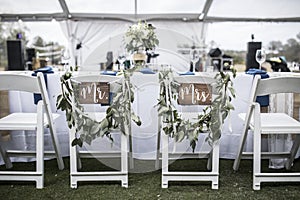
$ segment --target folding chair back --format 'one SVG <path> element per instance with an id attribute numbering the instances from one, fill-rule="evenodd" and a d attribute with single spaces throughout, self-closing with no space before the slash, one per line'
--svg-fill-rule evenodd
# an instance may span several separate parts
<path id="1" fill-rule="evenodd" d="M 72 146 L 71 143 L 75 138 L 77 134 L 75 129 L 73 128 L 70 134 L 70 166 L 71 188 L 77 188 L 77 181 L 121 181 L 123 187 L 128 187 L 128 162 L 127 158 L 128 150 L 128 142 L 127 135 L 124 135 L 121 131 L 115 130 L 120 136 L 120 140 L 121 146 L 118 153 L 114 150 L 109 151 L 108 149 L 100 149 L 95 150 L 80 148 L 77 146 Z M 117 82 L 121 85 L 123 79 L 120 77 L 104 75 L 86 74 L 80 74 L 72 78 L 73 84 L 78 84 L 81 89 L 80 85 L 87 85 L 87 88 L 83 87 L 85 95 L 88 93 L 100 92 L 101 88 L 97 84 L 103 83 L 106 84 L 106 82 L 112 91 L 113 89 L 114 83 Z M 121 164 L 120 170 L 114 171 L 94 171 L 90 172 L 86 171 L 78 171 L 82 168 L 81 158 L 114 158 L 116 157 L 120 158 Z M 84 100 L 81 105 L 88 111 L 83 113 L 88 115 L 95 120 L 99 122 L 106 117 L 106 109 L 109 104 L 109 98 L 108 103 L 104 106 L 90 101 L 86 99 L 87 101 Z M 119 143 L 118 142 L 115 138 L 113 143 Z M 73 99 L 73 106 L 75 106 L 75 103 Z M 78 95 L 82 94 L 80 90 Z M 93 97 L 89 97 L 91 98 L 95 98 L 93 93 Z M 111 146 L 110 144 L 105 146 Z M 100 147 L 104 147 L 101 144 Z M 88 96 L 85 98 L 89 98 Z"/>
<path id="2" fill-rule="evenodd" d="M 21 91 L 33 93 L 41 94 L 41 91 L 38 83 L 37 82 L 37 78 L 25 75 L 12 74 L 7 73 L 3 74 L 0 74 L 1 75 L 0 84 L 0 90 L 17 91 Z"/>
<path id="3" fill-rule="evenodd" d="M 173 153 L 169 151 L 169 136 L 162 133 L 162 187 L 167 189 L 169 181 L 212 181 L 212 189 L 218 189 L 219 161 L 219 141 L 215 142 L 209 151 L 201 151 L 193 153 L 191 152 L 176 152 L 174 148 Z M 178 113 L 186 120 L 195 121 L 200 113 L 203 108 L 211 104 L 213 97 L 215 91 L 214 84 L 216 80 L 212 77 L 208 75 L 209 76 L 184 76 L 174 77 L 175 81 L 182 85 L 182 94 L 178 96 L 182 99 L 182 104 L 177 106 L 179 112 L 179 107 L 182 112 Z M 208 158 L 208 163 L 207 165 L 208 171 L 187 171 L 183 172 L 177 171 L 169 171 L 168 167 L 170 158 L 172 160 L 172 155 L 176 158 Z M 189 99 L 186 101 L 183 99 L 187 97 Z M 176 147 L 175 141 L 173 146 Z"/>

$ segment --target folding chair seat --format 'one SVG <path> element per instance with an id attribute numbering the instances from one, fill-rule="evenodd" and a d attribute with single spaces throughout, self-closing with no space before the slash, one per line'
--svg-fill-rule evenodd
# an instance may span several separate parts
<path id="1" fill-rule="evenodd" d="M 58 118 L 59 115 L 51 112 L 50 104 L 44 80 L 42 73 L 38 73 L 37 77 L 28 76 L 28 75 L 1 73 L 0 76 L 0 90 L 15 91 L 28 92 L 34 94 L 39 94 L 42 96 L 42 100 L 38 102 L 36 113 L 12 113 L 0 119 L 0 130 L 10 130 L 12 135 L 15 131 L 36 131 L 36 151 L 18 150 L 9 150 L 5 148 L 4 141 L 0 141 L 0 152 L 7 168 L 11 168 L 12 164 L 10 158 L 11 157 L 19 156 L 24 157 L 36 157 L 36 167 L 35 171 L 0 171 L 0 180 L 13 181 L 36 181 L 36 188 L 43 188 L 44 184 L 44 154 L 51 155 L 55 154 L 58 164 L 58 168 L 62 170 L 64 166 L 63 160 L 61 156 L 59 142 L 56 134 L 56 130 L 54 124 L 54 120 Z M 44 128 L 49 128 L 53 146 L 54 146 L 54 152 L 44 152 Z M 25 147 L 21 149 L 27 149 Z"/>
<path id="2" fill-rule="evenodd" d="M 70 179 L 71 183 L 70 184 L 71 188 L 77 188 L 77 183 L 83 181 L 121 181 L 122 187 L 128 187 L 128 137 L 130 136 L 124 134 L 119 130 L 117 129 L 111 132 L 113 139 L 113 143 L 106 138 L 99 138 L 96 140 L 92 141 L 91 145 L 84 143 L 82 147 L 77 146 L 79 145 L 72 146 L 72 141 L 79 136 L 74 127 L 70 131 Z M 113 84 L 116 83 L 122 84 L 123 78 L 114 76 L 102 75 L 84 74 L 73 77 L 71 81 L 77 85 L 86 84 L 101 83 L 108 84 L 110 91 L 114 90 L 113 87 L 119 84 Z M 120 159 L 120 166 L 111 165 L 108 163 L 103 162 L 111 168 L 114 168 L 115 170 L 110 169 L 110 171 L 104 170 L 91 171 L 84 169 L 82 159 L 84 158 L 92 158 L 97 159 L 102 162 L 104 158 L 105 159 Z M 109 105 L 103 105 L 92 102 L 79 102 L 84 108 L 84 114 L 89 115 L 94 120 L 99 122 L 106 117 L 106 110 Z M 90 88 L 94 91 L 95 87 Z M 130 133 L 130 127 L 127 127 L 129 131 Z M 73 99 L 73 106 L 75 103 Z M 89 98 L 95 97 L 93 96 Z"/>
<path id="3" fill-rule="evenodd" d="M 261 159 L 264 158 L 268 159 L 273 158 L 286 158 L 285 166 L 288 171 L 291 167 L 299 148 L 300 138 L 300 122 L 284 113 L 261 113 L 260 105 L 256 101 L 257 96 L 261 96 L 282 93 L 300 93 L 300 77 L 293 76 L 273 77 L 266 79 L 261 79 L 259 75 L 256 75 L 253 82 L 249 105 L 248 112 L 239 114 L 240 118 L 244 121 L 244 126 L 238 151 L 234 164 L 233 169 L 237 171 L 242 156 L 247 155 L 247 157 L 253 158 L 253 190 L 260 190 L 261 182 L 300 182 L 300 173 L 281 172 L 265 173 L 261 171 Z M 277 135 L 281 134 L 285 135 L 290 134 L 295 134 L 293 144 L 290 150 L 286 152 L 262 152 L 262 135 L 273 135 Z M 243 151 L 248 132 L 249 129 L 253 131 L 253 153 Z"/>
<path id="4" fill-rule="evenodd" d="M 162 145 L 161 149 L 162 153 L 162 188 L 168 188 L 168 181 L 208 181 L 212 182 L 212 189 L 218 189 L 219 179 L 219 141 L 215 141 L 212 146 L 208 145 L 205 141 L 204 135 L 200 134 L 201 139 L 199 141 L 203 140 L 202 144 L 198 142 L 197 146 L 200 146 L 199 150 L 194 153 L 191 150 L 191 148 L 187 149 L 191 152 L 185 151 L 176 151 L 176 145 L 180 145 L 173 141 L 173 151 L 168 147 L 171 143 L 171 138 L 163 132 L 164 123 L 161 121 L 161 134 L 159 135 L 162 139 Z M 207 170 L 189 171 L 170 171 L 169 168 L 170 161 L 176 159 L 183 159 L 186 158 L 207 159 Z M 190 96 L 193 90 L 192 84 L 203 84 L 208 89 L 212 96 L 212 91 L 210 86 L 216 81 L 213 77 L 205 76 L 180 76 L 174 78 L 178 83 L 183 84 L 188 84 L 184 87 L 184 91 L 188 90 Z M 199 105 L 191 103 L 184 103 L 184 105 L 177 105 L 177 109 L 182 118 L 186 120 L 194 121 L 202 111 L 202 109 L 209 105 L 207 101 L 206 104 Z M 192 95 L 191 101 L 197 98 Z M 160 143 L 160 138 L 158 140 L 158 146 Z M 201 148 L 206 145 L 205 150 Z"/>

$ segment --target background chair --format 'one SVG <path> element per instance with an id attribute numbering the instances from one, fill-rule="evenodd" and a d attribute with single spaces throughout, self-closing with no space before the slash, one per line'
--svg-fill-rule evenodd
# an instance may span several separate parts
<path id="1" fill-rule="evenodd" d="M 290 169 L 298 149 L 300 141 L 300 122 L 296 120 L 284 113 L 261 113 L 259 104 L 255 102 L 257 97 L 260 96 L 281 93 L 300 93 L 300 77 L 290 76 L 267 78 L 269 79 L 261 79 L 258 74 L 254 79 L 250 99 L 249 108 L 247 113 L 242 113 L 239 115 L 244 121 L 244 127 L 238 152 L 234 164 L 233 169 L 237 171 L 242 155 L 253 156 L 253 190 L 260 190 L 260 182 L 300 182 L 300 173 L 284 173 L 280 172 L 276 173 L 261 173 L 261 158 L 287 158 L 286 165 L 286 169 Z M 271 134 L 296 134 L 292 148 L 287 152 L 262 152 L 261 139 L 262 135 L 269 135 Z M 254 133 L 253 141 L 254 147 L 253 154 L 243 152 L 244 147 L 248 132 L 250 128 Z"/>
<path id="2" fill-rule="evenodd" d="M 44 128 L 47 127 L 49 128 L 59 169 L 64 169 L 64 164 L 60 152 L 59 142 L 56 135 L 56 130 L 54 124 L 54 120 L 58 118 L 60 115 L 51 113 L 50 105 L 43 75 L 40 72 L 35 78 L 27 75 L 9 74 L 0 74 L 0 90 L 16 91 L 29 92 L 33 94 L 40 94 L 43 100 L 38 102 L 36 113 L 12 113 L 7 116 L 0 119 L 0 130 L 13 130 L 32 131 L 36 131 L 36 152 L 16 150 L 7 150 L 4 146 L 4 142 L 0 142 L 0 152 L 7 168 L 11 168 L 12 164 L 9 157 L 18 156 L 28 157 L 29 156 L 36 156 L 36 171 L 2 171 L 0 174 L 0 180 L 36 181 L 36 188 L 43 188 L 44 182 Z M 51 152 L 47 152 L 47 154 L 54 154 Z"/>
<path id="3" fill-rule="evenodd" d="M 199 134 L 198 149 L 193 153 L 190 147 L 184 151 L 177 151 L 176 146 L 181 144 L 173 142 L 173 153 L 169 146 L 171 140 L 168 135 L 164 134 L 163 130 L 161 129 L 162 145 L 162 188 L 167 188 L 169 181 L 212 181 L 212 189 L 218 189 L 219 175 L 219 141 L 216 141 L 213 146 L 209 146 L 205 141 L 204 134 Z M 198 158 L 196 159 L 208 158 L 207 166 L 208 170 L 190 171 L 170 171 L 168 166 L 170 160 L 178 159 L 181 158 Z M 182 118 L 186 120 L 195 121 L 202 110 L 206 105 L 201 105 L 196 106 L 191 103 L 190 105 L 178 105 L 177 109 Z M 179 83 L 194 84 L 199 83 L 207 85 L 207 87 L 211 86 L 215 81 L 214 77 L 186 76 L 182 76 L 173 78 Z M 205 142 L 206 144 L 207 150 L 204 150 Z M 190 95 L 192 91 L 192 88 L 189 88 Z M 162 127 L 163 129 L 163 121 L 162 123 Z M 189 144 L 185 144 L 186 147 Z"/>
<path id="4" fill-rule="evenodd" d="M 113 144 L 106 138 L 99 138 L 93 141 L 91 145 L 85 145 L 85 143 L 81 149 L 79 146 L 72 146 L 72 142 L 75 138 L 77 134 L 74 128 L 71 131 L 69 141 L 70 139 L 70 170 L 71 188 L 77 188 L 77 181 L 121 181 L 123 187 L 128 187 L 128 136 L 116 130 L 111 133 L 114 140 Z M 92 158 L 101 159 L 101 162 L 104 162 L 103 158 L 120 158 L 120 166 L 116 166 L 121 169 L 106 171 L 83 171 L 81 159 L 83 158 Z M 86 82 L 96 83 L 101 82 L 110 84 L 110 91 L 114 90 L 113 89 L 114 82 L 121 82 L 123 79 L 120 77 L 104 75 L 98 75 L 87 74 L 83 75 L 79 75 L 74 77 L 72 81 L 78 84 Z M 106 117 L 106 112 L 107 106 L 103 106 L 100 104 L 96 104 L 92 103 L 90 104 L 82 104 L 85 109 L 84 113 L 88 115 L 92 118 L 99 122 Z M 103 163 L 112 168 L 117 167 L 107 162 Z M 130 127 L 128 127 L 129 131 L 130 133 Z"/>

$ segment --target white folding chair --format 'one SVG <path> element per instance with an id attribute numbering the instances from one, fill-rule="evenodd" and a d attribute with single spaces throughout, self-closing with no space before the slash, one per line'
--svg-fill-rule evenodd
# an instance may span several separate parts
<path id="1" fill-rule="evenodd" d="M 212 189 L 218 189 L 219 177 L 219 141 L 215 141 L 213 145 L 209 147 L 209 151 L 198 151 L 194 153 L 185 151 L 186 152 L 171 152 L 169 148 L 170 139 L 168 135 L 164 134 L 163 130 L 161 128 L 162 146 L 162 188 L 168 188 L 168 181 L 212 181 Z M 207 166 L 208 170 L 190 171 L 169 171 L 169 161 L 173 159 L 177 159 L 180 158 L 198 158 L 196 159 L 208 158 Z M 193 84 L 198 83 L 208 85 L 212 85 L 216 80 L 212 77 L 207 76 L 203 77 L 195 76 L 182 76 L 173 78 L 178 82 L 181 83 Z M 199 113 L 193 109 L 185 112 L 184 109 L 186 108 L 182 108 L 182 112 L 178 113 L 186 120 L 193 120 L 197 119 Z M 188 86 L 191 94 L 193 88 Z M 195 108 L 193 104 L 189 104 Z M 177 145 L 174 141 L 173 145 Z M 199 142 L 197 145 L 200 146 Z M 214 91 L 213 86 L 212 89 Z M 205 143 L 204 141 L 202 145 Z"/>
<path id="2" fill-rule="evenodd" d="M 59 169 L 64 169 L 64 164 L 60 152 L 60 148 L 54 124 L 54 120 L 58 118 L 60 114 L 52 113 L 51 112 L 50 104 L 45 84 L 44 78 L 42 73 L 40 73 L 35 77 L 24 75 L 10 74 L 6 74 L 0 74 L 0 90 L 17 91 L 29 92 L 35 94 L 41 94 L 43 100 L 38 102 L 36 113 L 12 113 L 7 116 L 0 119 L 0 130 L 8 130 L 13 131 L 17 130 L 28 131 L 26 130 L 36 131 L 36 151 L 6 150 L 1 144 L 5 143 L 0 141 L 0 152 L 7 168 L 11 168 L 12 164 L 9 157 L 18 156 L 28 157 L 29 156 L 36 156 L 36 171 L 0 171 L 0 180 L 17 181 L 36 181 L 36 188 L 43 188 L 44 184 L 44 155 L 53 154 L 53 152 L 44 152 L 44 128 L 49 128 Z"/>
<path id="3" fill-rule="evenodd" d="M 260 182 L 300 182 L 300 173 L 284 173 L 280 172 L 276 173 L 265 173 L 261 172 L 261 158 L 287 158 L 286 165 L 286 169 L 290 169 L 298 149 L 300 141 L 300 122 L 296 120 L 284 113 L 261 113 L 260 106 L 256 101 L 257 96 L 267 95 L 281 93 L 300 93 L 300 77 L 291 76 L 279 77 L 274 77 L 262 80 L 258 74 L 254 79 L 251 92 L 248 112 L 239 114 L 239 116 L 244 122 L 244 127 L 237 155 L 233 166 L 234 170 L 238 169 L 240 161 L 243 155 L 249 156 L 253 156 L 253 190 L 260 190 Z M 291 150 L 287 152 L 261 152 L 262 144 L 261 140 L 262 135 L 269 135 L 271 134 L 297 134 L 295 138 Z M 253 131 L 254 136 L 253 137 L 253 153 L 249 152 L 243 152 L 244 147 L 249 128 Z"/>
<path id="4" fill-rule="evenodd" d="M 69 139 L 70 141 L 70 184 L 71 188 L 77 188 L 77 182 L 82 181 L 121 181 L 122 187 L 128 187 L 128 136 L 124 134 L 118 130 L 115 130 L 111 133 L 114 140 L 113 146 L 110 141 L 106 141 L 107 138 L 98 138 L 105 144 L 100 146 L 100 149 L 94 150 L 92 147 L 94 146 L 99 147 L 99 146 L 93 144 L 93 142 L 90 146 L 86 145 L 82 146 L 86 148 L 81 148 L 78 146 L 72 146 L 72 142 L 76 137 L 77 134 L 74 128 L 72 128 Z M 105 158 L 120 158 L 120 169 L 116 170 L 106 171 L 79 171 L 82 167 L 81 158 L 94 158 L 98 159 Z M 113 90 L 113 83 L 117 82 L 121 83 L 123 79 L 120 77 L 104 75 L 87 74 L 85 75 L 79 75 L 72 78 L 72 81 L 78 84 L 87 83 L 97 83 L 102 82 L 110 84 L 110 89 Z M 85 103 L 81 105 L 85 107 L 85 113 L 95 120 L 99 122 L 106 117 L 106 110 L 107 106 L 101 106 L 101 104 Z M 119 141 L 114 137 L 120 136 Z M 115 143 L 120 142 L 120 147 Z M 106 144 L 107 148 L 103 149 Z M 129 131 L 130 133 L 130 127 L 128 127 Z"/>

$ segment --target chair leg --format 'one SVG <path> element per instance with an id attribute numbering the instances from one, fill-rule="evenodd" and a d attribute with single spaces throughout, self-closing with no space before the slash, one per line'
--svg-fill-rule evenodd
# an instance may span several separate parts
<path id="1" fill-rule="evenodd" d="M 129 138 L 129 165 L 130 169 L 133 169 L 134 167 L 133 151 L 133 143 L 132 134 L 130 131 Z"/>
<path id="2" fill-rule="evenodd" d="M 77 163 L 77 165 L 75 166 L 77 166 L 76 170 L 81 169 L 82 168 L 82 164 L 80 154 L 78 147 L 79 146 L 75 146 L 76 154 L 76 159 L 75 159 Z"/>
<path id="3" fill-rule="evenodd" d="M 75 173 L 76 175 L 78 167 L 77 169 L 78 162 L 79 163 L 81 164 L 79 156 L 79 152 L 77 150 L 77 146 L 72 146 L 71 143 L 75 137 L 75 131 L 73 130 L 71 130 L 69 134 L 69 138 L 70 144 L 69 142 L 70 160 L 70 187 L 73 188 L 77 188 L 77 181 L 75 177 L 73 177 L 73 173 L 74 175 Z M 79 162 L 78 161 L 79 159 Z"/>
<path id="4" fill-rule="evenodd" d="M 213 153 L 214 152 L 210 151 L 209 156 L 207 162 L 207 170 L 211 170 L 212 168 L 212 161 Z"/>
<path id="5" fill-rule="evenodd" d="M 53 124 L 54 125 L 49 127 L 52 140 L 54 150 L 57 161 L 58 167 L 61 170 L 65 169 L 64 168 L 64 164 L 63 159 L 61 155 L 61 150 L 60 145 L 56 132 L 55 125 Z"/>
<path id="6" fill-rule="evenodd" d="M 234 161 L 233 168 L 233 170 L 237 171 L 239 167 L 239 166 L 242 156 L 244 148 L 248 133 L 248 128 L 244 128 L 244 129 L 243 133 L 245 133 L 241 135 L 241 138 L 240 143 L 238 147 L 238 151 L 236 157 Z"/>
<path id="7" fill-rule="evenodd" d="M 260 152 L 261 148 L 260 149 L 261 143 L 261 136 L 260 134 L 256 134 L 256 136 L 254 138 L 255 142 L 254 143 L 254 156 L 253 165 L 253 189 L 256 190 L 260 190 L 260 181 L 257 177 L 260 172 L 261 168 Z"/>
<path id="8" fill-rule="evenodd" d="M 38 188 L 40 189 L 44 187 L 44 126 L 43 128 L 44 121 L 44 117 L 43 112 L 38 112 L 37 118 L 38 122 L 37 124 L 36 139 L 36 171 L 38 175 L 37 179 L 36 180 L 36 188 Z M 42 104 L 42 103 L 39 103 L 38 106 L 39 108 L 37 109 L 43 111 Z"/>
<path id="9" fill-rule="evenodd" d="M 127 175 L 122 181 L 122 187 L 128 188 L 128 156 L 127 158 L 128 152 L 127 154 L 128 150 L 128 140 L 127 136 L 122 133 L 121 134 L 121 172 L 123 172 L 127 174 Z"/>
<path id="10" fill-rule="evenodd" d="M 160 160 L 159 162 L 160 154 L 160 150 L 161 136 L 161 132 L 159 129 L 157 136 L 157 143 L 156 154 L 155 169 L 158 170 L 160 165 Z"/>
<path id="11" fill-rule="evenodd" d="M 9 169 L 13 167 L 12 163 L 10 159 L 7 155 L 6 151 L 2 148 L 2 141 L 0 141 L 0 153 L 2 157 L 7 169 Z"/>
<path id="12" fill-rule="evenodd" d="M 219 141 L 215 141 L 217 142 L 214 142 L 212 152 L 211 151 L 210 156 L 208 160 L 210 160 L 207 162 L 211 163 L 211 169 L 212 173 L 219 174 Z M 212 189 L 218 189 L 219 183 L 219 176 L 217 176 L 212 182 Z"/>
<path id="13" fill-rule="evenodd" d="M 288 169 L 288 171 L 291 167 L 295 157 L 300 145 L 300 135 L 298 134 L 297 133 L 295 140 L 291 149 L 291 152 L 290 157 L 287 161 L 286 164 L 286 169 Z"/>
<path id="14" fill-rule="evenodd" d="M 253 106 L 251 105 L 248 112 L 249 113 L 246 117 L 246 121 L 244 123 L 243 131 L 241 136 L 240 143 L 238 147 L 238 151 L 236 157 L 234 161 L 233 168 L 233 170 L 237 171 L 239 167 L 240 162 L 242 157 L 244 148 L 248 133 L 248 127 L 250 120 L 252 116 L 253 108 Z"/>
<path id="15" fill-rule="evenodd" d="M 168 135 L 164 134 L 161 135 L 162 139 L 162 188 L 168 188 L 168 180 L 164 177 L 164 173 L 167 173 L 168 171 L 168 155 L 169 157 L 168 153 L 169 149 L 168 151 L 169 146 L 168 142 L 169 138 Z"/>
<path id="16" fill-rule="evenodd" d="M 254 118 L 254 135 L 253 156 L 253 189 L 256 190 L 260 190 L 260 181 L 261 183 L 259 176 L 261 172 L 261 137 L 260 126 L 261 128 L 260 121 L 260 116 L 255 115 Z M 255 113 L 259 113 L 260 112 L 259 109 L 260 109 L 258 105 L 256 105 L 255 108 Z"/>

